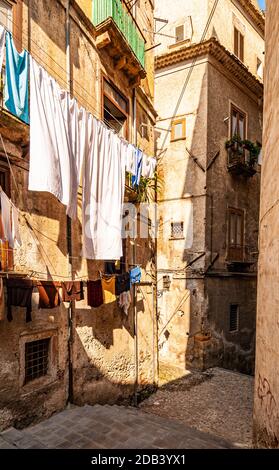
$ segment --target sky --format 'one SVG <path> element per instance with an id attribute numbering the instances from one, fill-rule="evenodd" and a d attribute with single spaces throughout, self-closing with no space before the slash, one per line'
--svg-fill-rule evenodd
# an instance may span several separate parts
<path id="1" fill-rule="evenodd" d="M 260 6 L 261 9 L 265 9 L 265 0 L 258 0 L 258 2 Z"/>

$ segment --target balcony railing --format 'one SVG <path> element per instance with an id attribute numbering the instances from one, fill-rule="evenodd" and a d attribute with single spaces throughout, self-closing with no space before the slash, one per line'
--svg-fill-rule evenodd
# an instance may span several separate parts
<path id="1" fill-rule="evenodd" d="M 228 171 L 233 174 L 238 175 L 242 175 L 246 177 L 252 177 L 257 171 L 257 163 L 258 159 L 257 152 L 258 147 L 248 141 L 236 141 L 232 140 L 226 143 L 226 147 L 228 155 Z M 252 150 L 249 148 L 252 147 Z"/>
<path id="2" fill-rule="evenodd" d="M 145 42 L 140 30 L 132 17 L 125 8 L 123 4 L 120 0 L 94 0 L 93 5 L 93 24 L 96 26 L 102 23 L 107 19 L 111 17 L 112 18 L 123 35 L 143 68 L 145 64 Z"/>

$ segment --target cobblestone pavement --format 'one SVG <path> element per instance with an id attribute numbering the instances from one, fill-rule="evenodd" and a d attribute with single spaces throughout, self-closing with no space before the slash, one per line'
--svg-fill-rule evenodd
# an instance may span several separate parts
<path id="1" fill-rule="evenodd" d="M 53 448 L 64 449 L 148 449 L 221 449 L 234 447 L 229 443 L 222 439 L 203 433 L 175 420 L 171 420 L 144 412 L 136 408 L 116 406 L 100 405 L 90 406 L 86 405 L 65 410 L 40 423 L 20 431 L 14 428 L 8 429 L 0 434 L 0 449 L 31 449 Z"/>
<path id="2" fill-rule="evenodd" d="M 214 368 L 202 373 L 193 373 L 171 383 L 166 384 L 153 395 L 141 404 L 140 408 L 145 411 L 163 417 L 173 418 L 198 430 L 218 436 L 228 440 L 238 447 L 252 447 L 252 423 L 253 401 L 253 389 L 254 381 L 252 377 L 242 374 L 218 368 Z"/>

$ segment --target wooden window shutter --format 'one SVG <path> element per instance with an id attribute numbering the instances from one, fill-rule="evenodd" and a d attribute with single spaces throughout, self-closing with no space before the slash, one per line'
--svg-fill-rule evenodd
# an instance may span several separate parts
<path id="1" fill-rule="evenodd" d="M 242 62 L 244 61 L 244 37 L 240 32 L 239 34 L 240 48 L 239 53 L 239 57 Z"/>
<path id="2" fill-rule="evenodd" d="M 237 57 L 238 55 L 238 49 L 239 51 L 238 42 L 238 38 L 239 36 L 237 28 L 234 28 L 234 53 Z"/>

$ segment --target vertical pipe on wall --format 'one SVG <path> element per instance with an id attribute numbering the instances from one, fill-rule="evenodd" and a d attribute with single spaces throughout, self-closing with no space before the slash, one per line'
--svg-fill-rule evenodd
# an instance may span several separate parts
<path id="1" fill-rule="evenodd" d="M 134 338 L 134 364 L 135 368 L 134 389 L 134 405 L 137 406 L 138 402 L 137 394 L 138 392 L 138 333 L 137 310 L 137 290 L 136 285 L 133 285 L 133 316 Z M 136 102 L 136 91 L 134 87 L 133 92 L 133 142 L 136 147 L 137 143 L 137 132 L 136 121 L 137 117 Z M 136 238 L 133 242 L 132 257 L 132 265 L 135 265 L 136 261 Z"/>
<path id="2" fill-rule="evenodd" d="M 154 222 L 155 226 L 154 233 L 155 240 L 154 244 L 155 258 L 155 267 L 154 265 L 155 273 L 155 280 L 153 288 L 153 300 L 155 305 L 153 306 L 153 310 L 154 332 L 153 330 L 154 337 L 154 386 L 158 386 L 159 380 L 159 343 L 158 336 L 159 338 L 158 327 L 158 320 L 159 316 L 158 309 L 158 298 L 157 294 L 158 288 L 158 262 L 157 258 L 158 246 L 158 230 L 159 224 L 157 223 L 159 214 L 158 211 L 158 178 L 156 175 L 155 182 L 155 199 Z M 156 131 L 154 134 L 154 155 L 157 160 L 157 148 Z M 158 166 L 156 171 L 158 176 Z M 158 165 L 158 160 L 156 164 Z M 155 359 L 156 355 L 156 361 Z"/>
<path id="3" fill-rule="evenodd" d="M 71 403 L 73 400 L 73 375 L 72 354 L 73 332 L 73 313 L 74 309 L 73 302 L 72 300 L 69 305 L 68 312 L 68 355 L 69 367 L 68 374 L 69 372 L 68 392 L 67 403 Z M 67 79 L 68 91 L 71 95 L 72 88 L 71 83 L 71 65 L 70 42 L 70 0 L 67 0 L 66 9 L 66 67 Z M 67 242 L 68 264 L 68 276 L 73 280 L 72 251 L 72 225 L 70 217 L 66 216 L 67 218 L 66 222 L 67 230 Z"/>

